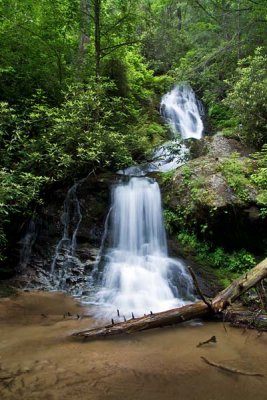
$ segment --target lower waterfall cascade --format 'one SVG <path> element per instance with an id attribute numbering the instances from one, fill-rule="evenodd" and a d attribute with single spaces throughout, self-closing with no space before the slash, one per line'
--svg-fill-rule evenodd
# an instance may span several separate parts
<path id="1" fill-rule="evenodd" d="M 186 271 L 184 263 L 180 260 L 173 259 L 168 256 L 165 231 L 162 214 L 160 190 L 156 181 L 146 177 L 131 177 L 127 182 L 123 181 L 116 185 L 113 189 L 111 213 L 110 246 L 103 253 L 98 269 L 100 274 L 100 289 L 96 292 L 93 301 L 98 307 L 100 315 L 115 315 L 117 309 L 125 317 L 133 315 L 140 316 L 151 311 L 157 312 L 180 306 L 194 299 L 192 282 L 191 278 Z M 100 264 L 105 264 L 101 273 Z"/>

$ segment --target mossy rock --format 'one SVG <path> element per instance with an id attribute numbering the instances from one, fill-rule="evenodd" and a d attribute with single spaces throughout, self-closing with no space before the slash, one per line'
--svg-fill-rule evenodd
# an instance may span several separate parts
<path id="1" fill-rule="evenodd" d="M 267 242 L 266 231 L 266 218 L 261 218 L 261 206 L 258 202 L 259 189 L 251 179 L 254 169 L 253 161 L 248 155 L 250 150 L 233 139 L 227 139 L 220 135 L 214 137 L 204 139 L 206 155 L 197 158 L 180 167 L 166 179 L 162 178 L 161 183 L 165 208 L 175 214 L 177 218 L 172 218 L 173 226 L 173 231 L 183 229 L 194 231 L 203 238 L 208 240 L 220 246 L 225 246 L 229 249 L 247 248 L 262 253 Z"/>

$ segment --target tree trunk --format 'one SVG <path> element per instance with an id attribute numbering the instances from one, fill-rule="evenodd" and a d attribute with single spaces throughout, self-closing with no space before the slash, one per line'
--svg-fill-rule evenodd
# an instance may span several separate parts
<path id="1" fill-rule="evenodd" d="M 267 258 L 260 263 L 241 277 L 232 282 L 232 284 L 225 289 L 216 296 L 212 301 L 212 307 L 215 312 L 224 310 L 227 306 L 233 302 L 238 298 L 244 293 L 254 286 L 263 279 L 267 277 Z"/>
<path id="2" fill-rule="evenodd" d="M 89 42 L 90 22 L 90 13 L 89 0 L 80 0 L 81 17 L 80 28 L 81 33 L 80 34 L 80 38 L 79 51 L 81 60 L 83 60 L 86 49 L 86 46 Z"/>
<path id="3" fill-rule="evenodd" d="M 177 25 L 178 31 L 179 33 L 182 29 L 182 9 L 180 4 L 177 9 L 177 16 L 178 23 Z"/>
<path id="4" fill-rule="evenodd" d="M 78 332 L 72 335 L 75 336 L 90 338 L 96 338 L 125 333 L 131 333 L 175 324 L 201 317 L 207 316 L 224 310 L 234 301 L 244 293 L 263 279 L 267 277 L 267 258 L 244 275 L 232 282 L 233 283 L 216 296 L 209 305 L 203 301 L 199 301 L 195 303 L 163 312 L 152 314 L 139 318 L 129 320 L 124 322 L 116 323 L 106 326 Z"/>
<path id="5" fill-rule="evenodd" d="M 96 79 L 98 80 L 100 76 L 100 69 L 101 49 L 101 31 L 100 22 L 101 4 L 101 0 L 94 0 L 94 9 L 95 29 L 95 69 Z"/>

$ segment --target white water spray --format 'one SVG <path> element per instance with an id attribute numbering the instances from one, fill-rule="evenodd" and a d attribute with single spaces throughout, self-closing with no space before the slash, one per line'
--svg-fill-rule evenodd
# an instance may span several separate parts
<path id="1" fill-rule="evenodd" d="M 182 262 L 168 257 L 165 232 L 161 208 L 161 199 L 159 187 L 157 183 L 148 178 L 132 178 L 126 183 L 122 183 L 116 186 L 113 191 L 113 199 L 111 215 L 111 228 L 112 236 L 111 245 L 106 254 L 101 288 L 96 294 L 95 302 L 102 306 L 101 314 L 115 315 L 116 309 L 120 310 L 121 315 L 130 316 L 132 312 L 136 316 L 151 312 L 158 312 L 182 305 L 188 300 L 193 300 L 193 292 L 191 279 L 186 272 Z"/>
<path id="2" fill-rule="evenodd" d="M 169 92 L 162 97 L 160 108 L 161 115 L 165 121 L 169 126 L 172 135 L 172 139 L 160 146 L 154 151 L 153 158 L 151 162 L 136 166 L 131 166 L 123 171 L 119 171 L 120 174 L 139 176 L 144 176 L 148 172 L 165 172 L 175 169 L 187 161 L 189 154 L 185 141 L 190 138 L 197 139 L 201 139 L 203 132 L 204 126 L 201 118 L 204 114 L 202 103 L 197 99 L 193 90 L 189 85 L 177 85 Z"/>
<path id="3" fill-rule="evenodd" d="M 194 92 L 190 86 L 186 85 L 181 85 L 173 87 L 173 89 L 162 97 L 160 109 L 161 109 L 161 114 L 170 128 L 173 138 L 172 140 L 164 144 L 157 149 L 154 154 L 154 161 L 151 165 L 150 170 L 154 170 L 164 172 L 172 170 L 185 163 L 188 157 L 188 150 L 183 141 L 192 138 L 197 139 L 201 139 L 204 127 L 201 118 L 201 114 L 204 114 L 201 102 L 197 100 Z"/>
<path id="4" fill-rule="evenodd" d="M 200 113 L 203 113 L 203 108 L 200 102 L 196 98 L 195 94 L 191 87 L 186 85 L 181 85 L 175 87 L 169 92 L 162 97 L 161 104 L 161 113 L 170 127 L 174 137 L 180 134 L 183 139 L 195 138 L 196 139 L 201 139 L 203 130 L 203 123 L 201 119 Z"/>

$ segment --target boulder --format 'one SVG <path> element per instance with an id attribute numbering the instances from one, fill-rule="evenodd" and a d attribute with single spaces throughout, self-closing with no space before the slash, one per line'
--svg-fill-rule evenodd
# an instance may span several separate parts
<path id="1" fill-rule="evenodd" d="M 177 219 L 173 221 L 175 232 L 184 227 L 195 231 L 199 236 L 212 242 L 217 246 L 222 246 L 231 251 L 243 248 L 261 254 L 267 239 L 266 234 L 266 219 L 261 218 L 260 211 L 260 206 L 257 202 L 258 189 L 249 178 L 252 172 L 253 165 L 249 156 L 251 150 L 235 140 L 226 138 L 218 134 L 213 137 L 205 137 L 198 145 L 202 149 L 198 158 L 193 159 L 177 169 L 171 178 L 162 180 L 162 188 L 165 207 L 177 215 Z"/>

